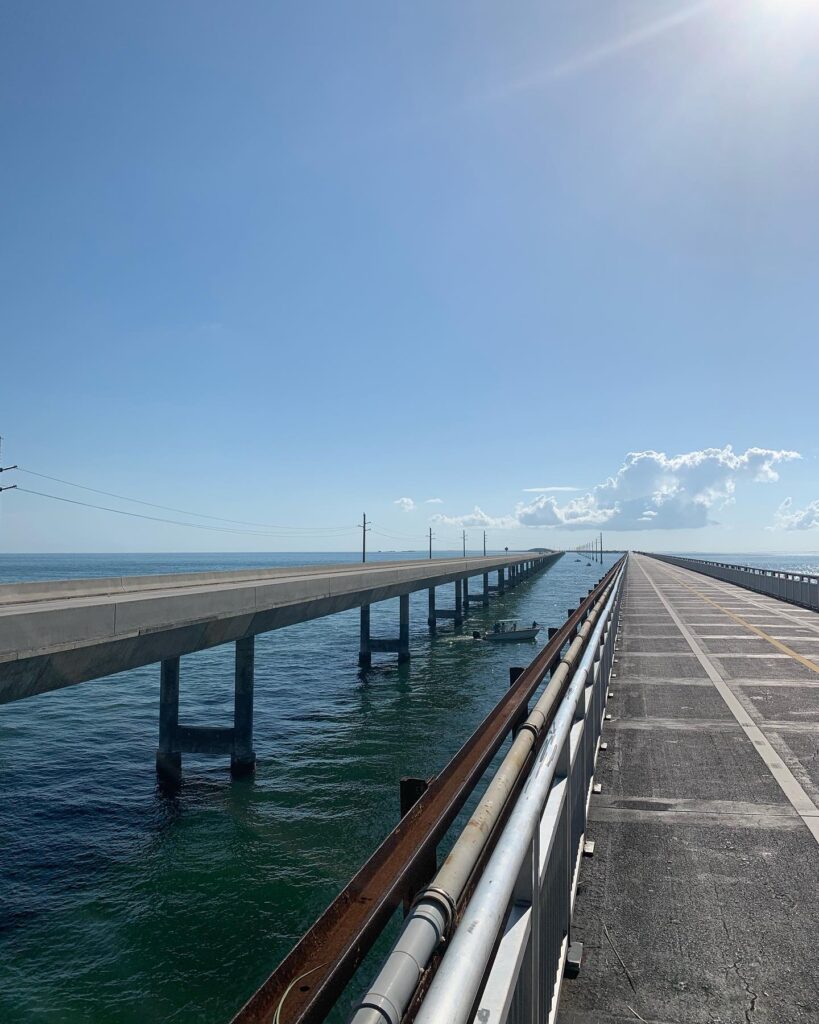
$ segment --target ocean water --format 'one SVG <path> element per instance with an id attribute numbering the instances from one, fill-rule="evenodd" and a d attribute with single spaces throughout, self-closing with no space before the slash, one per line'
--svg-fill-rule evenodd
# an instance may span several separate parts
<path id="1" fill-rule="evenodd" d="M 157 790 L 154 766 L 158 724 L 159 668 L 150 666 L 0 707 L 0 1021 L 4 1024 L 199 1024 L 226 1021 L 283 956 L 398 820 L 398 782 L 402 775 L 430 775 L 439 771 L 508 687 L 508 668 L 531 660 L 537 648 L 475 643 L 469 633 L 505 616 L 557 626 L 616 558 L 606 554 L 603 567 L 568 553 L 554 567 L 508 593 L 488 610 L 474 609 L 461 636 L 446 622 L 435 640 L 426 631 L 426 591 L 411 597 L 411 664 L 398 667 L 392 655 L 377 656 L 374 670 L 362 674 L 357 665 L 358 611 L 349 612 L 273 632 L 257 639 L 255 724 L 256 776 L 232 782 L 226 758 L 183 756 L 184 786 L 173 799 Z M 0 556 L 0 582 L 357 561 L 354 554 Z M 232 647 L 226 646 L 182 659 L 180 720 L 189 724 L 230 724 L 232 709 Z M 395 635 L 398 611 L 396 601 L 372 606 L 373 635 Z M 440 587 L 439 606 L 452 603 Z M 371 559 L 413 556 L 372 554 Z"/>
<path id="2" fill-rule="evenodd" d="M 781 570 L 799 573 L 808 573 L 815 574 L 819 573 L 819 554 L 764 554 L 744 553 L 734 554 L 696 553 L 686 556 L 702 559 L 771 570 Z"/>

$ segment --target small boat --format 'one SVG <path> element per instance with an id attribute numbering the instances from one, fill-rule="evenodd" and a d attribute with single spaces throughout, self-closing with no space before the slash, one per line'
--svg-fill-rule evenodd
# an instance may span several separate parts
<path id="1" fill-rule="evenodd" d="M 529 627 L 519 628 L 516 620 L 500 620 L 493 625 L 492 630 L 484 634 L 484 640 L 499 642 L 521 642 L 535 639 L 542 628 L 535 622 Z"/>

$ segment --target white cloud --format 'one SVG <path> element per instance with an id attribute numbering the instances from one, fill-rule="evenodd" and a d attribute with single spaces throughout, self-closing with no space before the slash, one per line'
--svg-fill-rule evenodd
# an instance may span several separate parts
<path id="1" fill-rule="evenodd" d="M 601 527 L 611 530 L 626 530 L 700 528 L 712 522 L 711 514 L 733 501 L 737 480 L 744 479 L 759 482 L 772 482 L 779 479 L 775 467 L 778 463 L 800 458 L 799 453 L 793 451 L 750 448 L 739 455 L 727 446 L 690 452 L 671 457 L 651 450 L 629 454 L 615 476 L 597 486 L 589 493 L 559 506 L 555 498 L 542 496 L 525 505 L 518 505 L 516 512 L 521 525 L 576 528 Z"/>
<path id="2" fill-rule="evenodd" d="M 408 512 L 413 511 L 416 507 L 416 503 L 412 498 L 406 497 L 400 497 L 393 502 L 403 510 Z"/>
<path id="3" fill-rule="evenodd" d="M 425 504 L 442 504 L 444 500 L 438 497 L 434 497 L 432 498 L 426 499 Z"/>
<path id="4" fill-rule="evenodd" d="M 701 528 L 713 522 L 712 514 L 733 502 L 737 481 L 742 480 L 765 483 L 779 480 L 775 465 L 802 457 L 796 451 L 750 448 L 739 455 L 727 446 L 670 456 L 653 450 L 629 453 L 617 473 L 585 494 L 561 503 L 551 494 L 541 493 L 529 502 L 517 504 L 514 515 L 491 517 L 476 506 L 472 513 L 461 516 L 437 516 L 437 521 L 454 526 L 483 526 L 495 528 L 534 527 L 577 529 L 638 530 Z"/>
<path id="5" fill-rule="evenodd" d="M 557 486 L 535 487 L 522 488 L 525 493 L 567 492 L 571 492 L 580 491 L 579 487 L 572 486 L 556 485 Z"/>
<path id="6" fill-rule="evenodd" d="M 788 497 L 781 503 L 774 516 L 775 528 L 790 530 L 804 530 L 819 527 L 819 500 L 812 501 L 803 509 L 793 508 L 792 498 Z"/>
<path id="7" fill-rule="evenodd" d="M 450 516 L 439 513 L 431 517 L 431 521 L 443 525 L 467 528 L 501 529 L 515 527 L 520 525 L 515 516 L 508 516 L 494 517 L 486 514 L 477 504 L 471 513 L 454 516 Z"/>

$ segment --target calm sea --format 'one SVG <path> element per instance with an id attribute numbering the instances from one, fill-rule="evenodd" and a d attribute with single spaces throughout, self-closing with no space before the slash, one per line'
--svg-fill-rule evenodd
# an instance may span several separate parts
<path id="1" fill-rule="evenodd" d="M 819 570 L 819 554 L 814 553 L 802 554 L 762 554 L 744 553 L 736 554 L 694 553 L 686 556 L 697 558 L 759 568 L 784 570 L 793 572 L 810 573 L 816 574 Z"/>
<path id="2" fill-rule="evenodd" d="M 5 1024 L 140 1024 L 170 1021 L 186 1024 L 227 1021 L 397 821 L 399 777 L 432 774 L 440 769 L 508 687 L 508 667 L 529 661 L 536 647 L 512 648 L 453 636 L 447 623 L 432 642 L 426 632 L 426 592 L 411 600 L 412 663 L 399 668 L 389 655 L 365 675 L 357 667 L 358 613 L 354 611 L 270 633 L 257 641 L 255 744 L 259 765 L 254 779 L 231 782 L 226 759 L 184 756 L 184 789 L 172 800 L 157 792 L 154 770 L 159 689 L 156 665 L 0 707 L 0 1020 Z M 95 555 L 0 556 L 0 582 L 357 561 L 355 554 Z M 615 558 L 607 555 L 603 567 L 566 555 L 550 570 L 505 595 L 489 610 L 472 612 L 471 629 L 505 616 L 557 626 Z M 232 711 L 232 648 L 226 647 L 183 658 L 180 718 L 190 724 L 229 724 Z M 394 635 L 398 602 L 384 602 L 371 610 L 374 635 Z M 410 556 L 373 554 L 372 560 Z"/>

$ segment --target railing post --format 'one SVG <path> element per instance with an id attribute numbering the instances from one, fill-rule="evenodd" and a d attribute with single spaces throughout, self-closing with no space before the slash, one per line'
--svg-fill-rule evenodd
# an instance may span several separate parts
<path id="1" fill-rule="evenodd" d="M 521 709 L 513 726 L 513 736 L 517 737 L 521 724 L 528 718 L 529 712 L 528 705 L 524 705 Z M 510 688 L 514 686 L 517 680 L 524 671 L 524 667 L 515 666 L 509 667 L 509 684 Z"/>
<path id="2" fill-rule="evenodd" d="M 399 782 L 400 816 L 403 819 L 426 791 L 430 781 L 420 777 L 402 777 Z M 406 916 L 419 889 L 433 878 L 437 870 L 437 855 L 433 849 L 428 856 L 418 865 L 412 885 L 412 891 L 403 898 L 403 911 Z"/>
<path id="3" fill-rule="evenodd" d="M 231 772 L 235 778 L 254 773 L 256 757 L 253 747 L 254 677 L 255 669 L 255 637 L 251 635 L 236 641 L 235 648 L 234 742 L 234 748 L 231 757 Z"/>

